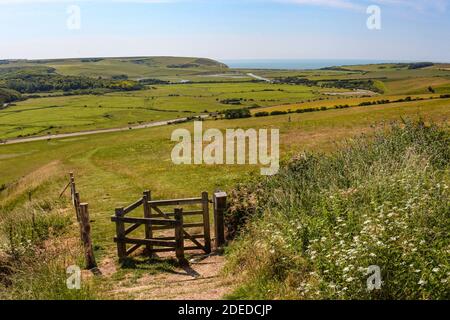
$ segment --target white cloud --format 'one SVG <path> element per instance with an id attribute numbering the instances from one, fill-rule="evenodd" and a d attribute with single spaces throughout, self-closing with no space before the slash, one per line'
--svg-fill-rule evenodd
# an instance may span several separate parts
<path id="1" fill-rule="evenodd" d="M 446 12 L 449 6 L 450 0 L 246 0 L 250 2 L 274 2 L 282 4 L 291 4 L 298 5 L 317 6 L 349 10 L 365 11 L 368 5 L 377 4 L 382 6 L 401 7 L 412 9 L 419 12 Z M 86 2 L 109 3 L 139 3 L 146 4 L 166 3 L 189 2 L 199 2 L 202 0 L 0 0 L 0 5 L 27 4 L 64 3 L 81 3 Z M 226 4 L 228 0 L 207 0 L 210 1 L 221 1 Z"/>
<path id="2" fill-rule="evenodd" d="M 277 0 L 278 2 L 293 3 L 293 4 L 306 5 L 323 6 L 328 7 L 344 9 L 359 10 L 361 10 L 365 7 L 361 5 L 352 1 L 344 0 Z"/>
<path id="3" fill-rule="evenodd" d="M 412 8 L 418 11 L 424 12 L 429 10 L 441 12 L 445 12 L 448 6 L 449 0 L 372 0 L 372 1 L 381 5 L 385 5 L 400 6 Z"/>
<path id="4" fill-rule="evenodd" d="M 54 3 L 52 4 L 59 3 L 76 3 L 89 2 L 120 3 L 150 3 L 148 4 L 155 3 L 165 3 L 182 2 L 188 0 L 0 0 L 0 5 L 27 4 L 37 4 Z"/>
<path id="5" fill-rule="evenodd" d="M 356 10 L 364 10 L 368 5 L 375 4 L 390 6 L 404 7 L 405 8 L 413 9 L 420 12 L 432 11 L 436 12 L 445 12 L 449 4 L 450 0 L 363 0 L 356 1 L 358 0 L 271 0 L 271 1 L 283 3 L 289 3 L 303 5 L 319 6 L 343 9 Z"/>

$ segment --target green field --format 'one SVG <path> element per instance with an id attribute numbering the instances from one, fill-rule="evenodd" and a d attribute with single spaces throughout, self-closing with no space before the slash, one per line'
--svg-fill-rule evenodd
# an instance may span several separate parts
<path id="1" fill-rule="evenodd" d="M 109 77 L 123 75 L 131 79 L 149 78 L 170 81 L 171 85 L 147 85 L 143 90 L 97 94 L 65 95 L 63 91 L 53 92 L 39 92 L 26 100 L 13 103 L 0 110 L 0 140 L 31 136 L 120 127 L 161 120 L 167 120 L 236 108 L 253 107 L 271 107 L 262 111 L 287 110 L 314 107 L 328 107 L 343 104 L 353 105 L 358 103 L 383 99 L 395 100 L 411 96 L 424 99 L 450 93 L 450 71 L 443 65 L 412 70 L 396 65 L 347 66 L 333 70 L 233 70 L 218 62 L 206 59 L 190 58 L 155 57 L 151 58 L 119 58 L 29 61 L 13 61 L 8 64 L 0 65 L 0 79 L 2 72 L 39 72 L 44 68 L 50 68 L 57 74 L 68 76 Z M 317 81 L 373 80 L 375 85 L 382 93 L 370 98 L 349 89 L 341 88 L 330 88 L 287 84 L 259 83 L 247 76 L 248 72 L 274 80 L 280 77 L 299 77 Z M 236 105 L 223 103 L 226 99 L 239 99 L 241 104 Z M 193 81 L 191 83 L 177 84 L 181 79 Z"/>
<path id="2" fill-rule="evenodd" d="M 11 106 L 0 111 L 0 139 L 16 138 L 20 136 L 73 132 L 102 128 L 112 128 L 153 121 L 166 120 L 235 108 L 258 106 L 269 106 L 274 104 L 293 103 L 313 98 L 317 89 L 301 86 L 296 86 L 264 84 L 248 82 L 249 83 L 192 84 L 153 86 L 146 90 L 105 94 L 100 96 L 94 95 L 51 97 L 36 98 L 18 102 Z M 219 102 L 222 100 L 236 98 L 243 99 L 242 104 L 238 106 L 229 105 Z"/>

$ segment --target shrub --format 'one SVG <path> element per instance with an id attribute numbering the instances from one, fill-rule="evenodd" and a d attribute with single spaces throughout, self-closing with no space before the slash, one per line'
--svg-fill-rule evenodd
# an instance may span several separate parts
<path id="1" fill-rule="evenodd" d="M 233 109 L 225 110 L 224 113 L 226 119 L 230 119 L 247 118 L 251 117 L 251 114 L 249 109 L 247 108 L 243 108 L 241 109 Z"/>
<path id="2" fill-rule="evenodd" d="M 4 88 L 0 88 L 0 109 L 2 108 L 3 103 L 9 103 L 15 101 L 17 101 L 23 99 L 23 98 L 20 93 L 14 90 Z"/>
<path id="3" fill-rule="evenodd" d="M 420 69 L 428 67 L 434 66 L 434 63 L 428 62 L 419 62 L 417 63 L 411 63 L 408 65 L 408 69 L 412 70 L 415 69 Z"/>
<path id="4" fill-rule="evenodd" d="M 280 111 L 276 110 L 274 111 L 273 111 L 269 114 L 272 116 L 281 115 L 285 115 L 289 113 L 285 111 Z"/>
<path id="5" fill-rule="evenodd" d="M 232 98 L 228 99 L 220 100 L 220 103 L 224 104 L 235 105 L 240 105 L 242 104 L 242 100 L 244 99 L 241 98 Z"/>
<path id="6" fill-rule="evenodd" d="M 361 137 L 346 145 L 331 155 L 304 154 L 293 160 L 275 177 L 262 179 L 238 188 L 232 195 L 248 205 L 231 209 L 229 215 L 239 215 L 235 220 L 228 216 L 227 221 L 241 221 L 242 224 L 232 226 L 232 230 L 241 230 L 230 249 L 228 270 L 242 275 L 243 284 L 231 297 L 263 299 L 283 298 L 304 299 L 449 299 L 450 263 L 448 259 L 450 245 L 449 190 L 450 139 L 446 129 L 426 125 L 422 122 L 405 122 L 402 126 L 396 125 L 387 132 L 380 131 L 371 139 Z M 369 292 L 367 288 L 367 268 L 374 264 L 381 268 L 383 283 L 381 290 Z"/>
<path id="7" fill-rule="evenodd" d="M 262 117 L 269 116 L 269 113 L 267 112 L 257 112 L 256 114 L 255 112 L 255 117 Z"/>

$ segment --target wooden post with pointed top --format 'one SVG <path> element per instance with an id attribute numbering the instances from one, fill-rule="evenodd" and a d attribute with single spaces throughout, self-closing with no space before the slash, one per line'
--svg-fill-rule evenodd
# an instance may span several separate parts
<path id="1" fill-rule="evenodd" d="M 209 201 L 208 192 L 203 192 L 202 195 L 202 205 L 203 215 L 204 233 L 205 249 L 206 253 L 211 253 L 211 246 L 210 225 L 209 205 Z"/>
<path id="2" fill-rule="evenodd" d="M 151 208 L 148 202 L 151 201 L 151 191 L 145 191 L 143 194 L 144 217 L 150 219 L 151 217 Z M 153 238 L 153 234 L 152 227 L 150 223 L 146 223 L 148 224 L 145 224 L 145 239 L 148 240 Z M 152 255 L 153 246 L 147 243 L 146 248 L 146 253 L 150 255 Z"/>
<path id="3" fill-rule="evenodd" d="M 117 245 L 117 249 L 119 260 L 120 261 L 122 261 L 125 257 L 126 259 L 126 243 L 124 242 L 125 238 L 125 225 L 123 221 L 119 219 L 116 222 Z M 116 208 L 115 211 L 115 216 L 119 218 L 124 216 L 124 208 Z"/>
<path id="4" fill-rule="evenodd" d="M 70 172 L 69 177 L 70 175 L 70 180 L 69 185 L 70 183 L 71 197 L 72 203 L 75 209 L 76 217 L 77 217 L 77 221 L 81 223 L 80 216 L 80 198 L 79 194 L 76 190 L 76 187 L 75 180 L 73 172 Z"/>
<path id="5" fill-rule="evenodd" d="M 215 234 L 215 246 L 217 250 L 224 246 L 225 242 L 224 214 L 226 210 L 227 204 L 227 194 L 224 192 L 216 192 L 213 197 L 214 207 Z"/>
<path id="6" fill-rule="evenodd" d="M 187 262 L 184 255 L 184 242 L 183 221 L 183 209 L 181 208 L 175 208 L 174 214 L 176 222 L 175 229 L 176 252 L 176 256 L 179 261 L 180 264 L 186 264 Z"/>
<path id="7" fill-rule="evenodd" d="M 80 207 L 80 212 L 81 234 L 81 239 L 83 243 L 85 253 L 86 267 L 89 271 L 93 269 L 98 267 L 97 266 L 94 254 L 93 248 L 90 231 L 91 231 L 90 221 L 88 207 L 88 203 L 81 203 L 79 209 Z"/>

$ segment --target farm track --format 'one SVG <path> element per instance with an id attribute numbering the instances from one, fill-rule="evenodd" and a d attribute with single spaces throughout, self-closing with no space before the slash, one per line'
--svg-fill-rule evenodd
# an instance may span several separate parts
<path id="1" fill-rule="evenodd" d="M 117 283 L 107 294 L 110 298 L 116 299 L 123 298 L 128 298 L 140 300 L 154 300 L 158 299 L 167 300 L 219 300 L 232 291 L 234 285 L 232 279 L 226 277 L 222 275 L 222 271 L 225 264 L 225 260 L 224 256 L 212 255 L 201 259 L 191 261 L 189 267 L 177 267 L 173 271 L 144 275 L 138 279 L 131 285 L 125 281 Z M 115 273 L 114 262 L 106 259 L 100 269 L 105 276 L 110 276 Z"/>
<path id="2" fill-rule="evenodd" d="M 247 76 L 249 76 L 257 80 L 261 81 L 270 82 L 268 83 L 272 82 L 272 80 L 262 77 L 256 75 L 252 73 L 247 73 Z"/>

